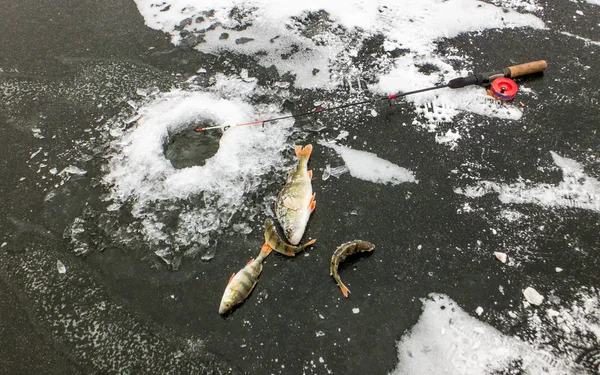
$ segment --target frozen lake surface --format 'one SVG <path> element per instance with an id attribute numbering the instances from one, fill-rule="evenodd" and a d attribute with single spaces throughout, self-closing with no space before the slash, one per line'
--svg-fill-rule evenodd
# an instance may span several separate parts
<path id="1" fill-rule="evenodd" d="M 0 39 L 0 126 L 2 130 L 4 170 L 0 249 L 0 358 L 10 374 L 31 373 L 472 374 L 600 374 L 600 164 L 599 103 L 600 7 L 595 0 L 560 1 L 526 0 L 312 1 L 285 3 L 269 0 L 196 2 L 191 0 L 82 2 L 63 0 L 51 4 L 5 4 Z M 314 146 L 309 165 L 317 204 L 303 239 L 316 238 L 316 245 L 290 259 L 274 253 L 266 259 L 260 280 L 248 300 L 224 318 L 216 312 L 228 278 L 257 254 L 263 242 L 263 220 L 274 216 L 273 203 L 294 160 L 294 144 Z M 310 111 L 446 83 L 452 78 L 540 59 L 548 60 L 547 72 L 518 80 L 519 92 L 512 102 L 495 101 L 480 87 L 435 90 L 388 103 L 384 101 L 273 123 L 194 133 L 196 127 L 229 125 Z M 352 292 L 346 299 L 328 273 L 330 256 L 339 244 L 357 239 L 373 242 L 377 250 L 342 262 L 339 273 Z"/>

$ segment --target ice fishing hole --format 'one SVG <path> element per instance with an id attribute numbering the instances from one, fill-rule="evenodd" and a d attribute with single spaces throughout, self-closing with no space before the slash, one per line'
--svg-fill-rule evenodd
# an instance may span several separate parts
<path id="1" fill-rule="evenodd" d="M 221 136 L 221 132 L 217 130 L 197 132 L 193 130 L 198 127 L 206 127 L 216 125 L 210 121 L 206 120 L 201 122 L 196 122 L 178 132 L 169 134 L 163 146 L 165 157 L 170 161 L 174 168 L 179 169 L 196 166 L 204 165 L 206 161 L 217 153 Z"/>

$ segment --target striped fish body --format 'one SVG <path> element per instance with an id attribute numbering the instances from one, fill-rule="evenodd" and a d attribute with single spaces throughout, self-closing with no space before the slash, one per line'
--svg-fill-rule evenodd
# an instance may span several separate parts
<path id="1" fill-rule="evenodd" d="M 300 246 L 295 246 L 287 244 L 280 236 L 275 227 L 275 223 L 269 217 L 265 221 L 265 231 L 264 235 L 265 239 L 265 243 L 269 245 L 272 249 L 282 254 L 289 256 L 295 256 L 295 254 L 301 251 L 317 241 L 314 239 Z"/>
<path id="2" fill-rule="evenodd" d="M 219 314 L 224 314 L 230 311 L 235 306 L 241 303 L 247 298 L 254 288 L 262 271 L 263 267 L 262 262 L 268 256 L 271 251 L 271 248 L 265 244 L 257 258 L 248 262 L 246 266 L 232 276 L 229 281 L 222 297 L 219 309 Z"/>
<path id="3" fill-rule="evenodd" d="M 295 151 L 298 158 L 298 164 L 295 170 L 291 170 L 286 183 L 277 198 L 275 209 L 277 219 L 283 229 L 286 239 L 293 245 L 298 245 L 300 242 L 311 214 L 314 209 L 316 204 L 311 182 L 312 172 L 307 169 L 308 160 L 312 151 L 312 144 L 304 147 L 300 146 L 295 146 Z"/>
<path id="4" fill-rule="evenodd" d="M 330 276 L 332 276 L 337 283 L 345 297 L 348 297 L 349 289 L 344 285 L 339 276 L 338 271 L 339 263 L 344 260 L 348 256 L 360 252 L 364 252 L 373 251 L 375 247 L 372 243 L 366 241 L 358 240 L 348 242 L 341 245 L 335 250 L 332 256 L 330 264 Z"/>

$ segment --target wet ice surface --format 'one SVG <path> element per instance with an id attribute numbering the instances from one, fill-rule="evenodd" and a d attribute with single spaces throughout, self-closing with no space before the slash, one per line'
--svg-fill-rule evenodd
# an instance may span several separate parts
<path id="1" fill-rule="evenodd" d="M 78 65 L 74 79 L 51 84 L 13 79 L 1 82 L 2 110 L 12 129 L 23 130 L 32 144 L 18 159 L 27 168 L 14 180 L 40 190 L 42 224 L 11 217 L 10 232 L 2 241 L 2 271 L 34 306 L 33 317 L 52 339 L 70 349 L 72 359 L 96 371 L 198 372 L 217 363 L 234 372 L 323 374 L 334 373 L 458 373 L 598 373 L 600 323 L 598 319 L 598 184 L 600 160 L 597 151 L 598 96 L 588 72 L 598 70 L 595 45 L 552 29 L 553 8 L 540 1 L 389 2 L 377 9 L 368 2 L 328 4 L 328 12 L 304 12 L 321 6 L 308 2 L 283 8 L 272 2 L 247 2 L 257 8 L 219 3 L 215 14 L 181 1 L 139 5 L 149 25 L 167 30 L 176 43 L 223 57 L 191 65 L 185 77 L 169 74 L 168 85 L 141 67 L 111 62 Z M 262 245 L 262 224 L 293 160 L 293 144 L 314 144 L 310 168 L 329 172 L 329 178 L 312 179 L 319 203 L 306 231 L 318 244 L 302 256 L 290 260 L 274 254 L 267 259 L 258 287 L 243 305 L 223 320 L 216 310 L 229 275 L 238 270 Z M 517 102 L 497 103 L 478 88 L 438 92 L 411 98 L 394 106 L 356 108 L 293 122 L 217 131 L 209 136 L 221 140 L 220 149 L 198 155 L 168 148 L 168 141 L 200 125 L 242 122 L 356 100 L 386 92 L 429 86 L 465 73 L 473 67 L 489 69 L 546 56 L 553 68 L 543 79 L 523 81 Z M 344 280 L 355 293 L 345 300 L 326 270 L 336 244 L 363 237 L 382 250 L 355 270 L 352 261 L 345 263 Z M 90 113 L 69 123 L 42 104 L 56 99 L 67 108 L 83 104 Z M 40 101 L 35 115 L 23 120 L 19 110 Z M 552 47 L 566 51 L 550 59 L 546 53 Z M 586 3 L 567 3 L 571 15 Z M 473 11 L 454 14 L 449 9 L 463 6 Z M 39 242 L 22 247 L 32 232 Z M 600 40 L 592 26 L 586 39 Z M 533 27 L 524 29 L 486 30 L 493 27 Z M 497 260 L 494 253 L 507 254 L 506 264 Z M 322 139 L 336 139 L 337 144 L 318 144 Z M 524 290 L 532 286 L 543 299 Z M 358 8 L 362 17 L 349 17 Z"/>

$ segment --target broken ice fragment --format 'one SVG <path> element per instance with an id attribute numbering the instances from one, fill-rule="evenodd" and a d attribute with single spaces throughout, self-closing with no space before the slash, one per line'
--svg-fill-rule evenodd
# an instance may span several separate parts
<path id="1" fill-rule="evenodd" d="M 31 154 L 30 159 L 32 159 L 39 154 L 42 150 L 41 146 L 37 151 Z"/>
<path id="2" fill-rule="evenodd" d="M 322 331 L 318 331 L 314 334 L 316 334 L 316 337 L 320 337 L 325 336 L 325 333 Z"/>
<path id="3" fill-rule="evenodd" d="M 505 253 L 499 252 L 494 252 L 494 254 L 498 260 L 499 260 L 503 263 L 506 263 L 507 259 L 507 255 Z"/>
<path id="4" fill-rule="evenodd" d="M 338 178 L 343 174 L 349 171 L 348 167 L 345 165 L 340 166 L 332 168 L 329 164 L 327 164 L 323 173 L 322 180 L 324 181 L 328 180 L 331 176 Z"/>
<path id="5" fill-rule="evenodd" d="M 209 248 L 208 248 L 206 252 L 201 256 L 201 260 L 206 261 L 213 259 L 216 253 L 216 248 L 217 247 L 213 246 Z"/>
<path id="6" fill-rule="evenodd" d="M 87 172 L 87 171 L 71 165 L 65 168 L 57 175 L 62 176 L 66 174 L 73 175 L 78 175 L 82 176 L 88 173 Z"/>
<path id="7" fill-rule="evenodd" d="M 483 309 L 481 306 L 478 306 L 475 311 L 477 315 L 481 316 L 484 310 Z"/>
<path id="8" fill-rule="evenodd" d="M 45 138 L 41 133 L 41 129 L 37 128 L 33 128 L 32 131 L 34 137 L 39 139 L 43 139 Z"/>
<path id="9" fill-rule="evenodd" d="M 322 180 L 325 181 L 329 179 L 331 175 L 331 168 L 329 164 L 327 164 L 324 171 L 322 176 Z"/>
<path id="10" fill-rule="evenodd" d="M 252 232 L 252 228 L 246 223 L 239 223 L 237 224 L 233 224 L 233 230 L 238 233 L 244 234 L 248 234 Z"/>
<path id="11" fill-rule="evenodd" d="M 354 314 L 358 314 L 360 311 L 360 309 L 358 308 L 353 308 L 352 311 Z"/>
<path id="12" fill-rule="evenodd" d="M 162 259 L 167 265 L 170 265 L 172 261 L 173 253 L 171 249 L 167 248 L 168 249 L 162 249 L 155 251 L 155 255 L 156 255 Z"/>
<path id="13" fill-rule="evenodd" d="M 555 270 L 557 272 L 561 272 L 564 270 L 562 268 L 558 267 L 556 267 Z"/>
<path id="14" fill-rule="evenodd" d="M 349 132 L 345 130 L 342 130 L 338 136 L 337 135 L 336 140 L 341 140 L 346 139 L 349 134 Z"/>
<path id="15" fill-rule="evenodd" d="M 527 301 L 532 304 L 538 306 L 543 302 L 544 297 L 538 293 L 534 288 L 528 287 L 523 292 L 524 295 Z"/>
<path id="16" fill-rule="evenodd" d="M 59 260 L 57 260 L 57 269 L 60 274 L 65 274 L 67 270 L 66 271 L 66 266 Z"/>

